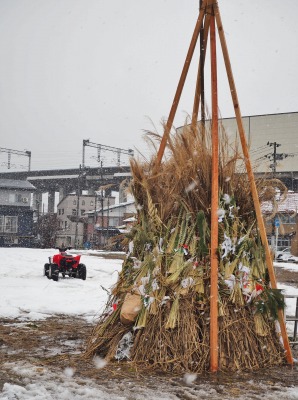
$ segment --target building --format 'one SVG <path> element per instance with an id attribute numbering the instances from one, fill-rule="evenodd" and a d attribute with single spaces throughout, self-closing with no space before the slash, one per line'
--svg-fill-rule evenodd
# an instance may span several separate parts
<path id="1" fill-rule="evenodd" d="M 298 206 L 298 193 L 289 192 L 285 200 L 277 203 L 278 204 L 276 214 L 269 218 L 273 213 L 272 203 L 268 202 L 262 203 L 262 211 L 265 218 L 265 223 L 268 240 L 274 250 L 279 249 L 290 248 L 293 255 L 298 256 L 298 220 L 297 216 Z"/>
<path id="2" fill-rule="evenodd" d="M 92 244 L 94 248 L 100 248 L 106 246 L 110 238 L 117 235 L 121 233 L 121 228 L 124 224 L 126 227 L 125 221 L 127 218 L 136 216 L 136 212 L 135 203 L 133 199 L 119 204 L 109 204 L 97 210 L 94 217 L 94 210 L 88 213 L 87 238 Z"/>
<path id="3" fill-rule="evenodd" d="M 87 232 L 87 219 L 90 212 L 94 215 L 94 211 L 101 201 L 100 197 L 96 195 L 89 195 L 81 194 L 79 197 L 75 192 L 64 197 L 57 205 L 57 217 L 59 225 L 59 230 L 56 237 L 56 247 L 75 247 L 79 248 L 83 246 L 86 241 L 88 241 Z M 114 197 L 104 198 L 102 202 L 105 206 L 108 202 L 113 205 L 116 202 Z M 93 224 L 94 226 L 95 220 Z"/>
<path id="4" fill-rule="evenodd" d="M 33 210 L 31 206 L 32 202 L 32 194 L 35 190 L 35 188 L 30 182 L 23 180 L 0 179 L 0 246 L 10 246 L 31 247 L 33 240 Z"/>
<path id="5" fill-rule="evenodd" d="M 276 172 L 293 174 L 293 180 L 298 179 L 297 160 L 298 154 L 297 143 L 298 111 L 290 113 L 268 114 L 263 115 L 245 116 L 242 117 L 243 125 L 245 130 L 247 142 L 250 148 L 250 154 L 253 164 L 257 166 L 257 172 L 264 172 Z M 239 135 L 236 120 L 235 118 L 223 118 L 222 123 L 228 136 L 234 137 Z M 293 182 L 297 188 L 297 182 Z M 290 187 L 288 189 L 297 190 Z"/>
<path id="6" fill-rule="evenodd" d="M 242 116 L 242 120 L 253 168 L 256 175 L 272 174 L 285 183 L 288 189 L 293 191 L 298 192 L 298 151 L 297 146 L 298 112 L 292 112 L 288 113 L 282 113 L 258 115 L 246 116 Z M 236 118 L 224 118 L 220 119 L 220 128 L 222 127 L 227 136 L 233 144 L 235 137 L 239 139 L 239 135 Z M 210 130 L 210 119 L 205 122 L 207 130 Z M 179 127 L 178 131 L 184 128 Z"/>

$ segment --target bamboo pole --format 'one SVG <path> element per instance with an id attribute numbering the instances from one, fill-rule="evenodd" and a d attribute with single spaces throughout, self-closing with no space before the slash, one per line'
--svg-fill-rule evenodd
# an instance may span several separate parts
<path id="1" fill-rule="evenodd" d="M 197 20 L 191 41 L 183 68 L 171 108 L 167 122 L 164 132 L 157 155 L 156 163 L 155 168 L 157 169 L 161 162 L 169 136 L 170 132 L 180 99 L 189 68 L 197 41 L 205 13 L 206 3 L 207 0 L 203 0 L 202 6 Z"/>
<path id="2" fill-rule="evenodd" d="M 217 81 L 216 39 L 215 30 L 215 18 L 213 13 L 210 19 L 210 37 L 211 71 L 212 112 L 212 175 L 211 198 L 211 277 L 210 300 L 210 368 L 211 372 L 216 372 L 218 369 L 218 257 L 217 253 L 218 243 L 218 200 L 219 196 L 218 179 L 219 149 L 218 148 L 219 143 L 218 134 L 218 104 Z"/>
<path id="3" fill-rule="evenodd" d="M 258 194 L 255 181 L 248 150 L 242 118 L 235 84 L 228 52 L 225 36 L 223 28 L 219 9 L 217 4 L 214 6 L 216 22 L 224 59 L 228 79 L 236 118 L 243 153 L 252 195 L 259 229 L 262 242 L 265 249 L 266 261 L 270 280 L 272 288 L 277 288 L 277 284 L 273 267 L 272 259 L 268 243 L 264 222 L 262 215 Z M 289 364 L 293 364 L 293 359 L 285 324 L 283 312 L 280 310 L 278 313 L 281 333 L 286 354 L 286 359 Z"/>
<path id="4" fill-rule="evenodd" d="M 197 77 L 195 94 L 193 108 L 191 127 L 194 129 L 197 123 L 200 100 L 201 96 L 201 122 L 205 121 L 205 108 L 204 93 L 203 95 L 204 89 L 204 69 L 208 38 L 209 33 L 210 19 L 210 14 L 206 14 L 204 22 L 203 45 L 203 49 L 201 49 L 199 64 Z"/>
<path id="5" fill-rule="evenodd" d="M 200 77 L 201 89 L 201 119 L 202 125 L 204 129 L 204 137 L 205 135 L 205 106 L 205 82 L 204 71 L 204 67 L 203 58 L 205 62 L 206 46 L 206 42 L 204 41 L 205 37 L 204 32 L 205 23 L 204 23 L 201 28 L 200 33 L 200 63 L 202 59 L 202 64 Z M 200 0 L 200 7 L 202 4 L 202 0 Z M 205 15 L 205 21 L 206 23 L 206 13 Z"/>

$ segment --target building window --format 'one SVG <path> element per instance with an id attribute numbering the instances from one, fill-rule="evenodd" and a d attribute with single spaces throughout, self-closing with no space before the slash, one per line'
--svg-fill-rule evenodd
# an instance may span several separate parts
<path id="1" fill-rule="evenodd" d="M 68 228 L 67 223 L 67 221 L 64 222 L 65 225 L 64 226 L 66 230 Z"/>
<path id="2" fill-rule="evenodd" d="M 77 203 L 76 199 L 73 200 L 73 205 L 76 205 Z"/>
<path id="3" fill-rule="evenodd" d="M 5 219 L 5 232 L 10 233 L 17 233 L 17 217 L 15 216 L 6 216 Z"/>
<path id="4" fill-rule="evenodd" d="M 21 203 L 26 201 L 23 201 L 24 197 L 23 198 L 22 194 L 16 193 L 9 193 L 9 203 Z M 27 201 L 25 202 L 28 202 L 28 200 L 26 199 Z"/>
<path id="5" fill-rule="evenodd" d="M 277 244 L 278 248 L 284 248 L 289 247 L 290 249 L 291 245 L 291 239 L 288 235 L 287 237 L 278 237 L 278 242 Z"/>
<path id="6" fill-rule="evenodd" d="M 76 209 L 72 209 L 72 215 L 76 216 L 77 214 L 77 210 Z"/>
<path id="7" fill-rule="evenodd" d="M 90 202 L 90 206 L 94 206 L 94 201 L 92 199 Z"/>
<path id="8" fill-rule="evenodd" d="M 64 215 L 64 209 L 61 209 L 61 215 Z"/>
<path id="9" fill-rule="evenodd" d="M 15 193 L 9 193 L 9 203 L 15 203 L 16 199 L 16 197 Z"/>
<path id="10" fill-rule="evenodd" d="M 0 216 L 0 232 L 3 232 L 4 230 L 4 216 Z"/>
<path id="11" fill-rule="evenodd" d="M 280 213 L 279 218 L 281 222 L 281 223 L 286 224 L 295 224 L 296 222 L 296 215 L 292 216 L 294 215 L 286 214 L 281 214 Z"/>
<path id="12" fill-rule="evenodd" d="M 85 200 L 82 200 L 82 205 L 85 205 Z"/>
<path id="13" fill-rule="evenodd" d="M 61 209 L 58 209 L 58 215 L 61 215 Z"/>
<path id="14" fill-rule="evenodd" d="M 85 209 L 82 209 L 80 210 L 81 216 L 84 215 L 85 211 Z"/>
<path id="15" fill-rule="evenodd" d="M 114 226 L 112 227 L 118 226 L 120 222 L 119 217 L 110 217 L 109 220 L 109 226 Z"/>

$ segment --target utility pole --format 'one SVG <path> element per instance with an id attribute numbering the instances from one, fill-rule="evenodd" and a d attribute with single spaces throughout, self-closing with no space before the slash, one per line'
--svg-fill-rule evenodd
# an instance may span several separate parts
<path id="1" fill-rule="evenodd" d="M 81 169 L 81 164 L 80 166 L 80 170 L 78 178 L 77 195 L 77 199 L 76 216 L 76 220 L 75 233 L 74 246 L 76 249 L 77 244 L 78 232 L 79 214 L 79 210 L 80 192 L 80 187 Z"/>
<path id="2" fill-rule="evenodd" d="M 107 198 L 107 242 L 106 242 L 108 245 L 109 233 L 109 204 L 110 206 L 109 199 L 109 195 Z"/>
<path id="3" fill-rule="evenodd" d="M 36 200 L 37 216 L 37 223 L 36 227 L 37 225 L 36 232 L 37 238 L 40 239 L 40 225 L 39 227 L 40 221 L 40 202 L 37 198 Z"/>
<path id="4" fill-rule="evenodd" d="M 95 248 L 96 242 L 96 229 L 95 231 L 97 220 L 97 209 L 96 211 L 97 205 L 97 193 L 95 190 L 95 202 L 94 200 L 95 204 L 94 215 L 94 219 L 93 236 L 93 248 Z"/>
<path id="5" fill-rule="evenodd" d="M 104 243 L 104 234 L 103 236 L 104 228 L 104 214 L 103 205 L 104 201 L 103 194 L 103 186 L 101 189 L 101 223 L 102 227 L 101 232 L 101 240 L 103 245 Z M 101 160 L 101 179 L 103 182 L 103 163 Z"/>
<path id="6" fill-rule="evenodd" d="M 288 156 L 292 156 L 292 154 L 278 153 L 277 154 L 276 148 L 282 145 L 276 142 L 269 142 L 268 140 L 267 145 L 271 147 L 273 146 L 273 153 L 271 153 L 264 156 L 273 162 L 270 164 L 270 168 L 272 169 L 273 176 L 275 176 L 276 172 L 277 161 L 282 160 L 288 157 Z"/>
<path id="7" fill-rule="evenodd" d="M 266 155 L 266 157 L 273 161 L 273 163 L 269 165 L 272 169 L 273 174 L 275 177 L 276 169 L 276 163 L 277 157 L 276 148 L 282 145 L 275 142 L 269 142 L 268 140 L 267 144 L 269 147 L 273 146 L 273 153 L 271 154 Z"/>

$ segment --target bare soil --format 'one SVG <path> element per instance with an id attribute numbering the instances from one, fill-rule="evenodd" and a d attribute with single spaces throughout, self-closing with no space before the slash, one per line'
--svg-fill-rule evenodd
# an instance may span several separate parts
<path id="1" fill-rule="evenodd" d="M 67 316 L 59 315 L 42 321 L 28 322 L 23 322 L 19 320 L 0 319 L 0 389 L 1 391 L 5 382 L 20 385 L 24 385 L 24 378 L 11 368 L 14 363 L 25 362 L 38 368 L 45 367 L 53 371 L 63 371 L 68 367 L 72 367 L 81 379 L 90 379 L 99 384 L 105 386 L 127 383 L 153 389 L 162 387 L 169 388 L 171 394 L 181 399 L 185 398 L 185 389 L 187 385 L 181 376 L 177 376 L 161 374 L 148 374 L 138 371 L 129 363 L 110 363 L 98 372 L 91 360 L 85 360 L 82 356 L 84 352 L 87 340 L 90 336 L 93 325 L 80 318 L 71 318 Z M 259 399 L 266 385 L 266 391 L 274 392 L 284 387 L 298 387 L 298 366 L 296 362 L 294 367 L 286 365 L 281 367 L 252 372 L 243 372 L 236 374 L 205 374 L 197 378 L 193 385 L 205 384 L 215 389 L 219 397 L 222 391 L 231 398 L 242 397 L 244 385 L 251 397 L 246 398 Z M 298 271 L 293 272 L 278 268 L 276 272 L 277 281 L 298 287 Z M 292 348 L 294 358 L 298 360 L 298 346 Z"/>
<path id="2" fill-rule="evenodd" d="M 284 269 L 283 268 L 275 267 L 275 274 L 276 278 L 279 283 L 288 284 L 286 285 L 292 286 L 296 288 L 298 287 L 298 264 L 297 267 L 297 271 L 293 271 Z"/>

